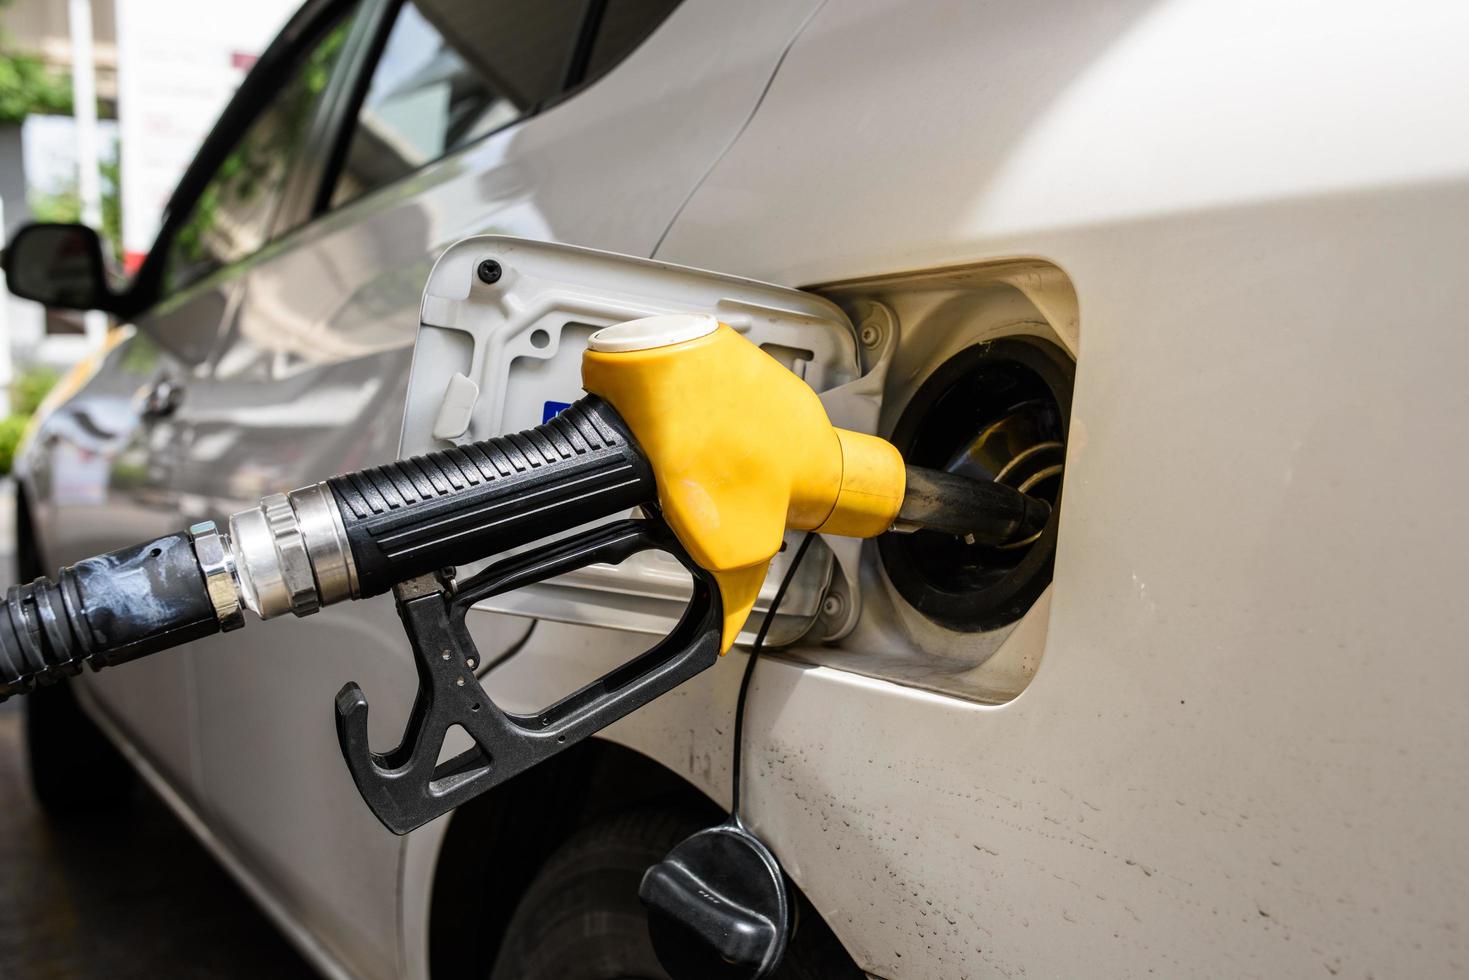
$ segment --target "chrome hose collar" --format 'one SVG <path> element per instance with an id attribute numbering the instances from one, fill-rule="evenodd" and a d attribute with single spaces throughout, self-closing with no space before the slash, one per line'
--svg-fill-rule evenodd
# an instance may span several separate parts
<path id="1" fill-rule="evenodd" d="M 230 518 L 230 537 L 233 543 L 239 581 L 245 604 L 265 620 L 289 612 L 302 616 L 316 612 L 321 606 L 357 596 L 357 580 L 349 544 L 335 500 L 323 483 L 263 498 L 257 507 L 237 513 Z"/>
<path id="2" fill-rule="evenodd" d="M 226 632 L 242 627 L 244 622 L 241 592 L 230 547 L 212 520 L 191 525 L 189 532 L 197 561 L 204 576 L 208 593 L 221 629 Z"/>
<path id="3" fill-rule="evenodd" d="M 284 494 L 273 494 L 262 498 L 260 507 L 270 528 L 280 567 L 280 579 L 286 591 L 290 610 L 298 616 L 309 615 L 321 608 L 310 557 L 300 523 L 288 497 Z"/>
<path id="4" fill-rule="evenodd" d="M 292 611 L 290 591 L 285 582 L 281 559 L 276 549 L 273 530 L 266 517 L 263 500 L 261 505 L 233 514 L 229 522 L 229 535 L 234 548 L 237 571 L 245 604 L 264 620 Z"/>
<path id="5" fill-rule="evenodd" d="M 319 594 L 321 606 L 358 596 L 358 587 L 355 566 L 339 508 L 325 482 L 291 491 L 288 498 L 299 524 Z"/>

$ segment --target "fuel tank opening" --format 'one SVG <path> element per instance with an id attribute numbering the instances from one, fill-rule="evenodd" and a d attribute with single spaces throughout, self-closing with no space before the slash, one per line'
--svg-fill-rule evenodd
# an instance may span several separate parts
<path id="1" fill-rule="evenodd" d="M 939 367 L 917 391 L 899 419 L 891 438 L 908 463 L 981 480 L 994 480 L 1050 503 L 1053 512 L 1043 528 L 1028 539 L 1000 546 L 989 546 L 937 531 L 922 530 L 909 534 L 888 533 L 877 541 L 885 572 L 901 596 L 922 614 L 942 627 L 961 632 L 991 631 L 1021 617 L 1051 581 L 1075 363 L 1062 349 L 1040 338 L 1014 336 L 978 344 L 959 353 Z"/>

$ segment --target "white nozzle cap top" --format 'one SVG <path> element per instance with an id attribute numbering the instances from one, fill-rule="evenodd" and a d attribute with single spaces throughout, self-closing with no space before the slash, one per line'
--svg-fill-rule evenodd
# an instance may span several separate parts
<path id="1" fill-rule="evenodd" d="M 718 328 L 718 321 L 714 316 L 706 314 L 668 314 L 646 317 L 610 326 L 594 332 L 588 339 L 588 348 L 594 351 L 611 353 L 637 351 L 661 347 L 699 338 L 712 333 Z"/>

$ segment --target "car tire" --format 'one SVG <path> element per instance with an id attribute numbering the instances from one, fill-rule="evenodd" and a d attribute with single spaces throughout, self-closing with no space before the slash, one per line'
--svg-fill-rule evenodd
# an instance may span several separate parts
<path id="1" fill-rule="evenodd" d="M 675 811 L 652 810 L 621 813 L 582 829 L 553 852 L 529 886 L 509 921 L 490 980 L 669 980 L 648 939 L 647 916 L 636 894 L 644 872 L 687 836 L 710 825 L 708 818 Z M 864 977 L 826 925 L 798 894 L 797 932 L 775 977 L 779 980 L 860 980 Z"/>
<path id="2" fill-rule="evenodd" d="M 64 682 L 38 688 L 26 698 L 26 754 L 33 792 L 42 810 L 57 818 L 121 809 L 131 800 L 137 775 L 89 717 L 80 708 L 70 684 Z"/>

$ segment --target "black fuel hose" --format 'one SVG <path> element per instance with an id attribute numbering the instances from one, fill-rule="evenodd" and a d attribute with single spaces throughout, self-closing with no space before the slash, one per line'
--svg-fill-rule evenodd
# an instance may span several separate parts
<path id="1" fill-rule="evenodd" d="M 221 627 L 189 535 L 179 533 L 84 560 L 61 570 L 54 581 L 42 577 L 29 584 L 13 586 L 7 592 L 0 615 L 0 700 L 80 672 L 84 665 L 94 669 L 114 665 L 218 632 Z"/>

